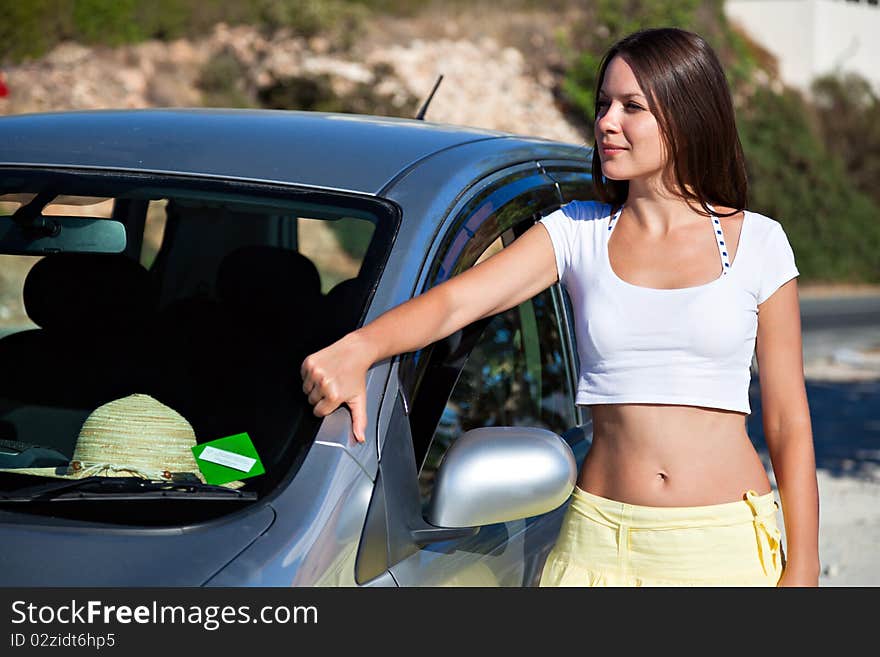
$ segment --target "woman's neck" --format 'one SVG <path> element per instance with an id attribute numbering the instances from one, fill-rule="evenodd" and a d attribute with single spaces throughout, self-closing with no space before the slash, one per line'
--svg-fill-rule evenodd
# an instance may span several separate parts
<path id="1" fill-rule="evenodd" d="M 656 185 L 639 184 L 639 181 L 631 180 L 628 195 L 625 201 L 623 214 L 628 215 L 628 220 L 636 223 L 642 231 L 654 237 L 663 237 L 678 229 L 706 219 L 697 213 L 698 204 L 687 200 L 667 190 L 659 190 Z"/>

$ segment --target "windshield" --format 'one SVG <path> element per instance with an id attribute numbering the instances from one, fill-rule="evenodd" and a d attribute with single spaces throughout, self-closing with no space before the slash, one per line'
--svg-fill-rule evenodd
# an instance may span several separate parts
<path id="1" fill-rule="evenodd" d="M 76 216 L 83 222 L 120 221 L 125 227 L 125 247 L 121 254 L 67 251 L 20 255 L 3 240 L 12 231 L 0 226 L 0 358 L 4 372 L 0 392 L 0 492 L 11 492 L 44 483 L 97 476 L 197 483 L 264 495 L 295 474 L 320 424 L 302 391 L 299 369 L 304 358 L 358 327 L 389 251 L 397 220 L 389 204 L 360 196 L 253 184 L 133 175 L 99 175 L 93 172 L 0 170 L 0 223 L 10 227 L 35 202 L 42 217 Z M 179 487 L 162 505 L 187 505 L 186 499 L 211 501 L 190 504 L 222 513 L 224 495 L 205 495 L 205 487 Z M 15 510 L 46 507 L 50 513 L 101 503 L 100 487 L 76 503 L 20 505 Z M 20 254 L 24 231 L 15 239 Z M 227 509 L 242 508 L 239 497 Z"/>

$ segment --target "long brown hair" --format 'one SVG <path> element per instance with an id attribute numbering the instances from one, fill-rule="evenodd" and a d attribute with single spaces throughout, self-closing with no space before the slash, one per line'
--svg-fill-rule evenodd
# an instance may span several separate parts
<path id="1" fill-rule="evenodd" d="M 747 206 L 748 185 L 744 155 L 737 131 L 731 94 L 721 65 L 715 53 L 705 40 L 697 34 L 676 28 L 654 28 L 637 31 L 620 40 L 610 48 L 601 61 L 596 87 L 595 115 L 598 121 L 599 90 L 603 83 L 607 67 L 613 57 L 619 55 L 627 62 L 646 95 L 649 107 L 655 116 L 671 160 L 676 185 L 685 199 L 696 201 L 708 215 L 707 204 L 725 205 L 740 210 Z M 623 204 L 628 194 L 629 181 L 604 178 L 597 148 L 593 149 L 592 168 L 594 185 L 598 198 L 616 208 Z M 735 212 L 717 216 L 731 216 Z"/>

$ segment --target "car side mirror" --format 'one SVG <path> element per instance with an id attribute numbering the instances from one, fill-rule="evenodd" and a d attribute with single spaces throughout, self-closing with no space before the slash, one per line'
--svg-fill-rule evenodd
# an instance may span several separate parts
<path id="1" fill-rule="evenodd" d="M 471 527 L 509 521 L 544 514 L 557 508 L 568 499 L 576 483 L 577 463 L 571 448 L 559 435 L 546 429 L 531 427 L 484 427 L 467 431 L 454 441 L 444 456 L 436 473 L 433 492 L 426 515 L 427 522 L 438 527 Z"/>

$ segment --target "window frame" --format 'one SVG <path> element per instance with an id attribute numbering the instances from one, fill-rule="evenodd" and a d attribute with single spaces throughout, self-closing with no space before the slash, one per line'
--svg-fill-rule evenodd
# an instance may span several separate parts
<path id="1" fill-rule="evenodd" d="M 496 172 L 474 186 L 449 214 L 443 230 L 439 232 L 421 269 L 426 273 L 413 292 L 413 296 L 424 293 L 431 287 L 472 266 L 497 238 L 501 237 L 505 248 L 543 216 L 561 206 L 562 201 L 558 185 L 535 160 Z M 445 406 L 454 390 L 468 355 L 494 316 L 490 316 L 476 321 L 453 334 L 420 350 L 400 355 L 398 361 L 399 383 L 406 403 L 416 461 L 416 475 L 420 472 Z M 567 316 L 560 314 L 560 284 L 556 283 L 549 287 L 553 300 L 554 319 L 560 332 L 563 356 L 567 358 L 566 364 L 572 409 L 571 416 L 575 422 L 580 421 L 579 411 L 574 402 L 576 382 L 571 370 L 576 365 L 571 359 L 569 328 Z M 503 212 L 513 201 L 532 194 L 536 201 L 529 214 L 516 216 Z M 419 402 L 423 393 L 433 400 L 434 410 L 429 414 Z M 434 389 L 429 392 L 421 387 L 425 382 Z M 461 232 L 468 234 L 468 239 L 462 243 Z M 505 202 L 493 205 L 500 198 L 506 198 Z M 491 203 L 492 210 L 484 210 Z"/>
<path id="2" fill-rule="evenodd" d="M 360 275 L 371 279 L 371 284 L 364 294 L 363 306 L 352 330 L 361 326 L 374 296 L 397 240 L 402 219 L 402 210 L 394 200 L 365 193 L 320 189 L 300 185 L 195 175 L 123 171 L 112 169 L 48 166 L 0 165 L 0 178 L 9 180 L 8 186 L 29 187 L 31 179 L 38 182 L 43 189 L 51 185 L 70 190 L 82 190 L 89 195 L 104 194 L 117 200 L 114 205 L 132 189 L 156 191 L 157 198 L 170 191 L 201 191 L 227 197 L 256 198 L 287 203 L 322 205 L 364 211 L 376 219 L 375 233 L 382 231 L 384 236 L 376 239 L 365 254 L 360 266 Z M 302 432 L 303 451 L 288 455 L 275 474 L 264 477 L 263 496 L 272 498 L 285 488 L 299 473 L 299 468 L 308 453 L 324 420 L 305 413 L 298 431 Z M 126 225 L 127 230 L 133 226 L 142 233 L 147 206 L 143 206 L 144 218 L 134 217 L 137 207 L 127 206 L 120 210 L 125 216 L 118 217 L 114 209 L 113 218 L 134 223 Z M 140 240 L 137 240 L 137 251 L 130 243 L 123 254 L 139 263 Z M 166 233 L 156 255 L 157 261 L 161 258 L 169 237 Z"/>
<path id="3" fill-rule="evenodd" d="M 563 204 L 576 200 L 592 200 L 596 198 L 591 167 L 591 152 L 581 160 L 542 160 L 538 163 L 543 172 L 554 181 Z M 576 395 L 578 381 L 579 355 L 573 308 L 570 297 L 559 282 L 556 292 L 559 296 L 560 302 L 565 318 L 567 340 L 566 345 L 570 350 L 574 370 L 573 374 L 574 390 Z M 591 423 L 592 419 L 589 408 L 575 404 L 579 425 L 584 426 Z"/>

